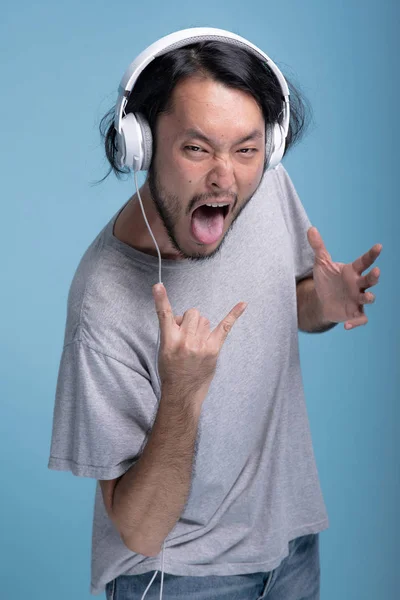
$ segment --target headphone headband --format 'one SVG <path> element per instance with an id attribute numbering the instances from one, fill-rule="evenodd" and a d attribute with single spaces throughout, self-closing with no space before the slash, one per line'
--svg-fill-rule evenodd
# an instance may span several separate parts
<path id="1" fill-rule="evenodd" d="M 289 90 L 285 79 L 278 67 L 262 50 L 244 38 L 231 32 L 216 28 L 198 27 L 178 31 L 163 37 L 152 44 L 139 54 L 135 60 L 129 65 L 122 78 L 118 90 L 118 97 L 115 110 L 114 121 L 119 165 L 132 167 L 134 171 L 147 169 L 150 163 L 152 152 L 152 137 L 150 128 L 142 114 L 129 114 L 123 117 L 124 110 L 126 106 L 130 95 L 139 76 L 149 63 L 157 57 L 165 54 L 172 50 L 203 41 L 220 41 L 244 48 L 266 63 L 271 69 L 279 83 L 282 93 L 282 110 L 283 118 L 281 124 L 275 123 L 268 136 L 267 144 L 268 168 L 274 168 L 280 161 L 283 155 L 285 143 L 289 128 L 290 113 Z"/>
<path id="2" fill-rule="evenodd" d="M 282 125 L 286 137 L 289 124 L 289 90 L 285 79 L 280 70 L 270 58 L 256 46 L 241 36 L 221 29 L 197 27 L 178 31 L 161 38 L 142 51 L 126 70 L 121 80 L 118 90 L 119 94 L 115 114 L 115 128 L 119 134 L 121 130 L 121 124 L 122 114 L 130 94 L 140 74 L 153 59 L 170 51 L 196 42 L 213 40 L 220 41 L 243 47 L 265 61 L 274 73 L 280 84 L 282 91 L 284 106 L 283 105 L 284 117 Z"/>

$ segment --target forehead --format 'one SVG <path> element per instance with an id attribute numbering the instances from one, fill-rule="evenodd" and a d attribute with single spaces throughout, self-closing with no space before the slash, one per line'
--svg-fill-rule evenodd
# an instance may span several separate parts
<path id="1" fill-rule="evenodd" d="M 202 77 L 190 77 L 178 83 L 172 93 L 172 112 L 168 115 L 163 115 L 163 120 L 169 129 L 173 128 L 178 135 L 189 128 L 201 128 L 205 134 L 211 134 L 223 131 L 224 135 L 232 137 L 243 135 L 256 128 L 263 130 L 264 122 L 262 111 L 252 95 L 241 90 L 229 87 L 220 82 Z"/>

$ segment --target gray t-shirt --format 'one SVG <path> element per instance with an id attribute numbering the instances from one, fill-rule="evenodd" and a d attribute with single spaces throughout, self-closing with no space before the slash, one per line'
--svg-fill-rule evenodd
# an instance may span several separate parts
<path id="1" fill-rule="evenodd" d="M 317 473 L 303 389 L 299 357 L 295 282 L 311 274 L 315 256 L 305 235 L 311 224 L 283 164 L 265 174 L 259 189 L 237 220 L 218 255 L 202 262 L 162 260 L 162 277 L 174 314 L 182 315 L 190 308 L 197 308 L 209 321 L 212 330 L 240 300 L 249 304 L 232 329 L 219 354 L 216 372 L 202 407 L 196 442 L 190 493 L 180 519 L 165 540 L 164 573 L 185 576 L 230 575 L 271 571 L 288 555 L 288 543 L 292 538 L 328 529 L 329 523 Z M 159 258 L 143 253 L 116 239 L 112 228 L 120 209 L 92 242 L 79 263 L 69 291 L 65 336 L 57 383 L 49 468 L 70 471 L 75 475 L 103 480 L 116 478 L 126 472 L 140 457 L 154 422 L 160 396 L 156 364 L 158 321 L 151 288 L 159 279 Z M 162 553 L 153 558 L 132 552 L 125 546 L 104 508 L 100 486 L 96 481 L 92 544 L 91 595 L 103 593 L 106 583 L 121 574 L 130 575 L 161 569 Z"/>

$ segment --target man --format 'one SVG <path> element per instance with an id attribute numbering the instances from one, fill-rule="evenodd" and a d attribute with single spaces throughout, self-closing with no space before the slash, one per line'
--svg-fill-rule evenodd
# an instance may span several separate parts
<path id="1" fill-rule="evenodd" d="M 70 288 L 65 339 L 57 387 L 50 467 L 97 479 L 93 531 L 91 592 L 120 600 L 141 596 L 165 561 L 163 598 L 314 600 L 319 598 L 319 533 L 329 526 L 317 474 L 303 392 L 298 350 L 298 331 L 324 332 L 343 321 L 348 329 L 368 322 L 363 307 L 376 299 L 367 289 L 378 283 L 379 269 L 362 274 L 378 258 L 381 244 L 348 265 L 333 262 L 317 230 L 311 224 L 283 165 L 266 171 L 267 124 L 278 118 L 280 95 L 264 65 L 241 49 L 219 42 L 203 43 L 171 51 L 145 68 L 125 111 L 142 111 L 151 125 L 154 143 L 152 161 L 145 184 L 108 223 L 85 252 Z M 139 203 L 140 199 L 163 261 L 163 285 L 157 297 L 158 257 Z M 111 124 L 106 135 L 106 151 L 113 171 L 120 172 L 115 161 L 115 130 Z M 300 132 L 301 102 L 293 112 L 286 152 Z M 158 586 L 151 586 L 146 598 L 159 598 Z M 157 334 L 160 326 L 161 342 L 157 373 Z M 203 207 L 223 202 L 228 207 Z"/>

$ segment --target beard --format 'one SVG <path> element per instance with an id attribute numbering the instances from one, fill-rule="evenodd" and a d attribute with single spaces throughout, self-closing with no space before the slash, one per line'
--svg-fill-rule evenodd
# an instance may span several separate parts
<path id="1" fill-rule="evenodd" d="M 238 207 L 238 199 L 237 195 L 221 193 L 197 195 L 193 196 L 187 210 L 187 215 L 182 215 L 183 210 L 181 202 L 177 195 L 168 193 L 162 186 L 156 172 L 153 162 L 149 169 L 147 178 L 151 197 L 158 215 L 163 224 L 169 240 L 173 248 L 178 254 L 177 259 L 186 259 L 193 262 L 210 260 L 214 258 L 219 254 L 225 243 L 237 220 L 256 192 L 261 184 L 267 166 L 264 164 L 263 174 L 257 187 L 253 193 Z M 201 251 L 189 250 L 185 250 L 178 241 L 177 236 L 177 226 L 180 221 L 185 221 L 189 222 L 190 209 L 199 202 L 213 202 L 212 198 L 225 197 L 230 196 L 234 199 L 231 209 L 226 218 L 231 220 L 230 226 L 214 250 L 208 252 L 205 248 Z"/>

